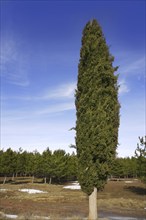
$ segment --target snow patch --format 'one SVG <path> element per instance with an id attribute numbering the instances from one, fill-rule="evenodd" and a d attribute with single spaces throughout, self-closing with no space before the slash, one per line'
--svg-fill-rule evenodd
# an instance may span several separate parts
<path id="1" fill-rule="evenodd" d="M 77 181 L 76 181 L 72 183 L 72 185 L 65 186 L 62 188 L 66 189 L 79 190 L 81 189 L 81 187 Z"/>
<path id="2" fill-rule="evenodd" d="M 139 219 L 131 217 L 127 217 L 115 216 L 109 216 L 109 218 L 108 216 L 109 220 L 137 220 Z"/>
<path id="3" fill-rule="evenodd" d="M 7 189 L 0 189 L 0 191 L 7 191 Z"/>
<path id="4" fill-rule="evenodd" d="M 125 183 L 133 183 L 133 181 L 125 181 Z"/>
<path id="5" fill-rule="evenodd" d="M 50 217 L 40 216 L 34 216 L 35 219 L 41 219 L 46 220 L 50 220 Z"/>
<path id="6" fill-rule="evenodd" d="M 17 215 L 7 214 L 3 215 L 7 218 L 15 219 L 19 216 Z"/>
<path id="7" fill-rule="evenodd" d="M 74 181 L 73 183 L 72 181 L 72 185 L 79 185 L 78 181 Z"/>
<path id="8" fill-rule="evenodd" d="M 18 215 L 10 214 L 6 214 L 2 213 L 2 217 L 4 218 L 13 219 L 18 219 Z M 36 219 L 41 220 L 39 219 L 45 220 L 49 220 L 50 218 L 51 217 L 39 216 L 33 216 L 33 219 Z M 0 214 L 1 214 L 1 213 L 0 212 Z"/>
<path id="9" fill-rule="evenodd" d="M 24 192 L 28 192 L 26 193 L 33 194 L 42 193 L 46 193 L 48 192 L 44 191 L 33 189 L 19 189 L 19 191 Z"/>
<path id="10" fill-rule="evenodd" d="M 68 185 L 70 186 L 65 186 L 62 188 L 75 190 L 80 190 L 82 188 L 80 186 Z"/>

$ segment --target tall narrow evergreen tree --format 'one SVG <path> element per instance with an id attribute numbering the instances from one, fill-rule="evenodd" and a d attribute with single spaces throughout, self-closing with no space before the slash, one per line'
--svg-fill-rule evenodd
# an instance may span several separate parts
<path id="1" fill-rule="evenodd" d="M 82 46 L 80 52 L 80 60 L 78 68 L 78 80 L 76 94 L 76 113 L 77 117 L 76 126 L 76 141 L 78 161 L 79 166 L 78 169 L 78 179 L 82 189 L 85 192 L 90 196 L 95 190 L 95 196 L 97 191 L 103 188 L 106 182 L 109 172 L 111 163 L 116 155 L 116 149 L 118 142 L 119 113 L 118 90 L 117 80 L 118 76 L 113 73 L 118 69 L 112 65 L 114 58 L 110 53 L 100 26 L 95 19 L 87 23 L 83 31 L 82 42 Z M 92 218 L 97 219 L 96 215 Z M 90 208 L 90 202 L 89 204 L 89 210 Z M 90 209 L 88 214 L 90 215 Z M 91 216 L 88 218 L 91 219 Z"/>

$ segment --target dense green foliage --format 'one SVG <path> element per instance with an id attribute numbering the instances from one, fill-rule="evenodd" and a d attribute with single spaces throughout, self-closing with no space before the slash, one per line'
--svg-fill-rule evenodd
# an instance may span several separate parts
<path id="1" fill-rule="evenodd" d="M 78 168 L 78 179 L 83 191 L 90 195 L 95 187 L 99 190 L 99 189 L 103 188 L 109 174 L 111 163 L 115 157 L 118 137 L 119 117 L 118 87 L 117 82 L 117 77 L 113 73 L 118 69 L 112 66 L 112 62 L 114 61 L 114 57 L 109 53 L 109 49 L 107 45 L 100 26 L 95 19 L 92 21 L 88 22 L 83 31 L 82 41 L 82 45 L 80 53 L 80 62 L 78 68 L 78 81 L 76 95 L 76 108 L 77 112 L 76 133 L 76 141 L 78 160 L 79 165 Z"/>
<path id="2" fill-rule="evenodd" d="M 32 176 L 44 178 L 44 184 L 46 179 L 48 183 L 52 183 L 49 181 L 60 183 L 67 181 L 76 180 L 77 176 L 77 157 L 74 153 L 70 155 L 66 154 L 64 150 L 57 150 L 53 153 L 47 148 L 41 155 L 38 151 L 32 152 L 28 152 L 21 149 L 17 152 L 9 148 L 5 151 L 1 150 L 0 153 L 0 176 L 8 176 L 13 178 L 15 176 Z M 146 169 L 145 171 L 146 166 L 142 165 L 140 161 L 141 159 L 136 157 L 128 158 L 116 158 L 112 164 L 110 172 L 109 178 L 116 179 L 114 180 L 125 178 L 141 178 L 142 176 L 146 178 Z"/>
<path id="3" fill-rule="evenodd" d="M 146 135 L 145 137 L 141 137 L 141 139 L 139 136 L 139 142 L 141 142 L 137 144 L 137 148 L 135 152 L 136 157 L 138 158 L 138 162 L 139 176 L 145 183 L 146 181 Z"/>
<path id="4" fill-rule="evenodd" d="M 138 160 L 134 157 L 130 158 L 128 157 L 126 158 L 117 158 L 115 159 L 111 168 L 110 175 L 111 175 L 110 177 L 114 179 L 127 178 L 137 178 L 139 175 L 138 164 Z"/>
<path id="5" fill-rule="evenodd" d="M 63 150 L 57 150 L 52 153 L 48 147 L 41 155 L 38 151 L 32 152 L 28 152 L 21 149 L 17 152 L 12 150 L 10 148 L 5 151 L 5 153 L 2 149 L 0 152 L 0 175 L 3 176 L 30 176 L 43 177 L 45 181 L 44 180 L 45 183 L 47 179 L 51 184 L 51 181 L 59 183 L 65 181 L 75 180 L 76 179 L 77 167 L 77 159 L 74 153 L 70 155 L 71 154 L 65 154 L 67 153 Z"/>

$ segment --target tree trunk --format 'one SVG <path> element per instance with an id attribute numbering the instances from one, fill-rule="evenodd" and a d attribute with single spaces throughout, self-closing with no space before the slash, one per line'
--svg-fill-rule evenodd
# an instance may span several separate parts
<path id="1" fill-rule="evenodd" d="M 12 181 L 14 181 L 15 175 L 13 172 Z"/>
<path id="2" fill-rule="evenodd" d="M 97 212 L 97 188 L 94 187 L 94 191 L 92 193 L 89 197 L 89 216 L 88 220 L 97 220 L 98 219 Z"/>
<path id="3" fill-rule="evenodd" d="M 5 184 L 7 177 L 5 175 L 3 182 L 3 184 Z"/>
<path id="4" fill-rule="evenodd" d="M 44 179 L 44 183 L 45 185 L 47 181 L 46 180 L 46 176 Z"/>
<path id="5" fill-rule="evenodd" d="M 32 183 L 34 183 L 34 174 L 32 177 Z"/>
<path id="6" fill-rule="evenodd" d="M 52 182 L 52 178 L 50 176 L 49 184 L 53 183 Z"/>

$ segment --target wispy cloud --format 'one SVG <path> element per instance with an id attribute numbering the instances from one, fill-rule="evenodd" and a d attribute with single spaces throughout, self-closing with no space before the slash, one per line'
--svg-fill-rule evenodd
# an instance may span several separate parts
<path id="1" fill-rule="evenodd" d="M 11 96 L 6 96 L 1 98 L 4 100 L 12 99 L 16 100 L 29 101 L 40 101 L 57 100 L 67 100 L 74 99 L 74 97 L 76 86 L 76 82 L 69 82 L 71 83 L 61 84 L 57 87 L 56 87 L 49 89 L 44 90 L 46 91 L 41 91 L 37 94 L 29 96 L 28 95 L 22 96 L 23 95 Z"/>
<path id="2" fill-rule="evenodd" d="M 128 65 L 126 66 L 128 67 L 126 67 L 124 72 L 129 73 L 135 73 L 139 74 L 143 72 L 140 71 L 143 71 L 145 67 L 145 60 L 146 58 L 144 57 L 140 58 L 136 60 L 135 60 Z"/>
<path id="3" fill-rule="evenodd" d="M 17 103 L 15 107 L 15 108 L 6 109 L 2 109 L 2 117 L 3 125 L 4 125 L 6 121 L 11 123 L 11 121 L 15 121 L 15 123 L 23 124 L 33 120 L 35 121 L 40 120 L 44 120 L 46 116 L 52 118 L 54 115 L 56 119 L 57 114 L 62 115 L 69 111 L 73 111 L 75 109 L 74 98 L 74 92 L 76 85 L 75 81 L 70 83 L 62 84 L 57 87 L 55 87 L 46 92 L 46 91 L 39 92 L 43 95 L 37 94 L 36 96 L 30 95 L 32 96 L 22 96 L 4 97 L 4 103 L 10 102 L 10 104 L 12 100 Z M 24 106 L 24 103 L 28 103 L 26 104 Z"/>
<path id="4" fill-rule="evenodd" d="M 70 83 L 61 85 L 58 87 L 51 90 L 46 91 L 45 94 L 41 95 L 43 96 L 39 98 L 46 99 L 53 99 L 51 98 L 56 99 L 65 98 L 69 99 L 67 98 L 73 98 L 75 93 L 76 83 L 77 82 L 74 82 Z"/>
<path id="5" fill-rule="evenodd" d="M 2 38 L 1 43 L 1 54 L 0 58 L 1 62 L 0 65 L 1 73 L 1 77 L 3 77 L 6 81 L 6 82 L 20 86 L 27 86 L 29 85 L 28 74 L 28 67 L 27 56 L 29 55 L 24 54 L 22 49 L 17 41 L 13 39 L 6 39 Z"/>
<path id="6" fill-rule="evenodd" d="M 125 80 L 123 78 L 119 83 L 120 88 L 119 89 L 119 95 L 122 95 L 129 92 L 130 90 L 128 87 L 128 86 Z"/>
<path id="7" fill-rule="evenodd" d="M 126 52 L 128 53 L 123 53 L 118 55 L 119 57 L 119 62 L 117 61 L 115 62 L 120 64 L 119 70 L 118 70 L 120 74 L 119 79 L 119 84 L 120 86 L 119 91 L 119 95 L 122 95 L 131 91 L 130 87 L 133 86 L 137 79 L 138 80 L 142 80 L 145 76 L 145 67 L 146 69 L 145 55 L 141 55 L 141 56 L 134 53 L 130 53 Z"/>
<path id="8" fill-rule="evenodd" d="M 38 110 L 36 113 L 36 114 L 41 115 L 54 113 L 67 111 L 69 110 L 73 110 L 75 109 L 75 105 L 74 102 L 65 102 L 67 103 L 62 103 L 54 105 L 47 107 L 46 107 L 43 109 Z"/>
<path id="9" fill-rule="evenodd" d="M 145 55 L 140 57 L 136 57 L 136 55 L 130 54 L 132 55 L 128 55 L 126 56 L 125 54 L 125 58 L 121 59 L 120 62 L 121 63 L 120 66 L 119 70 L 121 74 L 131 75 L 132 74 L 134 75 L 135 74 L 139 76 L 140 75 L 144 75 L 146 66 L 145 58 L 146 59 Z"/>

